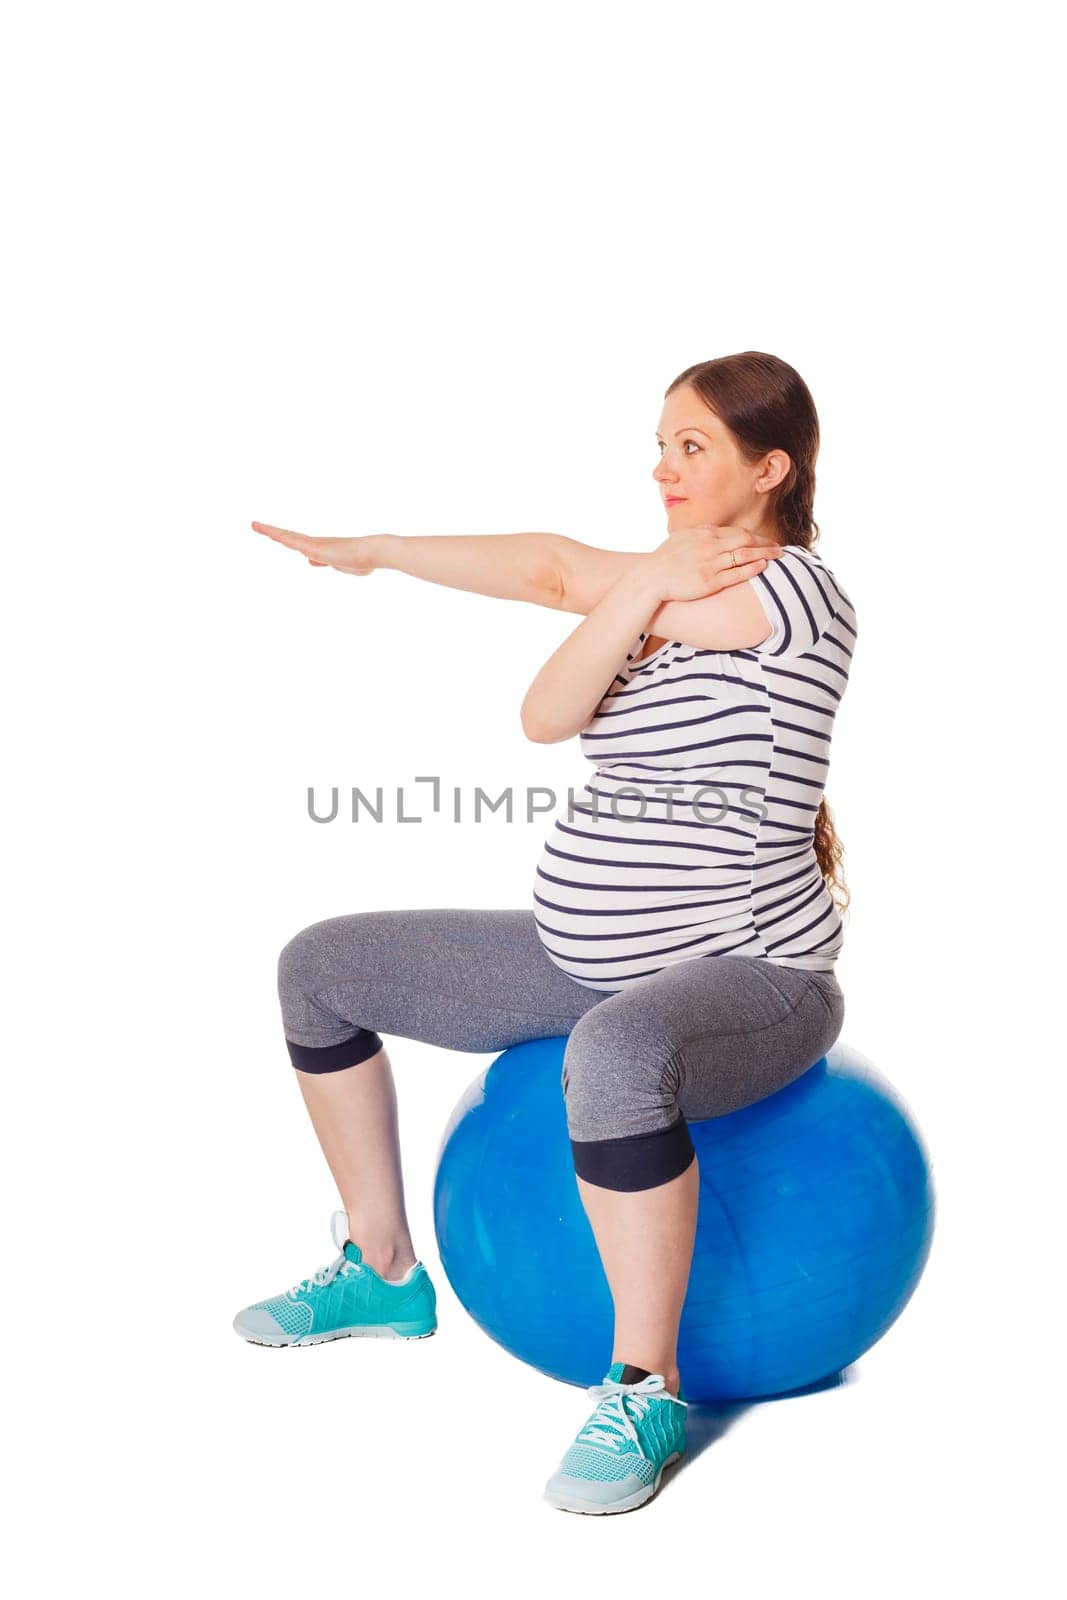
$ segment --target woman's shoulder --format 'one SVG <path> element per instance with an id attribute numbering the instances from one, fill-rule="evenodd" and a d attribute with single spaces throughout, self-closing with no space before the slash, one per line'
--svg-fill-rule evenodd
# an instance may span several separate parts
<path id="1" fill-rule="evenodd" d="M 822 552 L 800 545 L 788 545 L 783 555 L 771 567 L 786 563 L 786 575 L 790 581 L 818 585 L 821 592 L 832 601 L 834 610 L 853 610 L 852 603 L 840 580 Z"/>
<path id="2" fill-rule="evenodd" d="M 821 552 L 799 545 L 787 545 L 783 552 L 751 581 L 772 626 L 772 632 L 758 648 L 763 653 L 772 656 L 811 649 L 838 620 L 854 635 L 856 631 L 855 612 L 850 597 Z"/>

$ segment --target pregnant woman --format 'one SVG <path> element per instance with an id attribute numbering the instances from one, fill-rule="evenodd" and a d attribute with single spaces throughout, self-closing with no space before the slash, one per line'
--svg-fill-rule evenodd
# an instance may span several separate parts
<path id="1" fill-rule="evenodd" d="M 614 1299 L 615 1346 L 594 1410 L 545 1487 L 544 1499 L 562 1509 L 599 1513 L 629 1510 L 649 1499 L 686 1444 L 676 1342 L 695 1240 L 699 1172 L 688 1121 L 723 1116 L 777 1092 L 817 1062 L 839 1036 L 845 1003 L 833 969 L 842 941 L 838 844 L 824 797 L 834 717 L 848 679 L 857 621 L 846 593 L 812 548 L 818 419 L 809 390 L 791 366 L 768 354 L 749 352 L 693 365 L 670 384 L 659 419 L 654 477 L 667 515 L 667 539 L 651 552 L 607 551 L 547 532 L 476 536 L 313 538 L 256 523 L 252 527 L 320 566 L 362 576 L 384 567 L 451 587 L 574 613 L 584 618 L 536 676 L 521 707 L 522 727 L 532 741 L 554 743 L 577 735 L 594 774 L 545 841 L 528 909 L 369 910 L 330 918 L 300 931 L 280 952 L 279 987 L 285 1044 L 344 1209 L 333 1217 L 338 1258 L 288 1291 L 238 1313 L 236 1332 L 261 1345 L 311 1344 L 345 1335 L 422 1338 L 436 1329 L 435 1292 L 410 1236 L 403 1197 L 395 1088 L 382 1033 L 485 1054 L 536 1038 L 568 1036 L 561 1084 L 577 1183 Z"/>

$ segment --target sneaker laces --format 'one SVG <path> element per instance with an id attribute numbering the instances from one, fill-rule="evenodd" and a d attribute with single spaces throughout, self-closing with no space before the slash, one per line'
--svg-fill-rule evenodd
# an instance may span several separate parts
<path id="1" fill-rule="evenodd" d="M 635 1408 L 638 1420 L 642 1419 L 650 1409 L 653 1396 L 666 1393 L 664 1378 L 659 1374 L 653 1374 L 639 1383 L 631 1385 L 610 1381 L 588 1388 L 589 1396 L 599 1401 L 596 1411 L 577 1437 L 579 1442 L 586 1442 L 608 1447 L 617 1452 L 628 1442 L 632 1442 L 639 1454 L 644 1455 L 639 1436 L 627 1408 L 628 1403 Z"/>
<path id="2" fill-rule="evenodd" d="M 347 1213 L 341 1210 L 333 1213 L 331 1219 L 331 1233 L 341 1253 L 328 1266 L 324 1267 L 286 1291 L 286 1296 L 292 1299 L 302 1293 L 307 1293 L 314 1287 L 323 1287 L 332 1282 L 337 1275 L 350 1275 L 362 1271 L 362 1266 L 349 1261 L 343 1248 L 347 1240 L 348 1220 Z M 339 1223 L 341 1231 L 339 1237 Z"/>

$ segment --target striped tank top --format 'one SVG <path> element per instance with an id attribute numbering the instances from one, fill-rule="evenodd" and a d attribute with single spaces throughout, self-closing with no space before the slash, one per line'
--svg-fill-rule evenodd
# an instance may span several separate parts
<path id="1" fill-rule="evenodd" d="M 582 752 L 596 767 L 591 780 L 555 821 L 538 863 L 534 888 L 535 920 L 543 947 L 554 964 L 586 988 L 614 991 L 680 960 L 738 954 L 814 971 L 831 971 L 843 944 L 843 924 L 814 854 L 814 824 L 826 781 L 834 716 L 846 688 L 856 634 L 855 609 L 817 554 L 791 545 L 751 581 L 774 630 L 759 646 L 723 653 L 668 641 L 644 661 L 635 660 L 649 634 L 641 632 L 580 738 Z"/>

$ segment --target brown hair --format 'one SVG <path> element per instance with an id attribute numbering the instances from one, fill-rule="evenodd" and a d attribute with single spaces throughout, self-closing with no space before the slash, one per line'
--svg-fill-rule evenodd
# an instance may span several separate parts
<path id="1" fill-rule="evenodd" d="M 769 517 L 778 530 L 779 543 L 813 549 L 820 532 L 814 519 L 815 467 L 820 442 L 818 416 L 810 391 L 794 367 L 768 353 L 748 351 L 695 364 L 673 379 L 665 396 L 688 384 L 730 430 L 743 457 L 753 465 L 771 449 L 781 449 L 790 457 L 790 470 L 783 482 L 770 492 Z M 814 822 L 814 848 L 818 865 L 842 912 L 846 911 L 850 897 L 840 866 L 843 848 L 834 830 L 832 813 L 824 796 Z"/>

